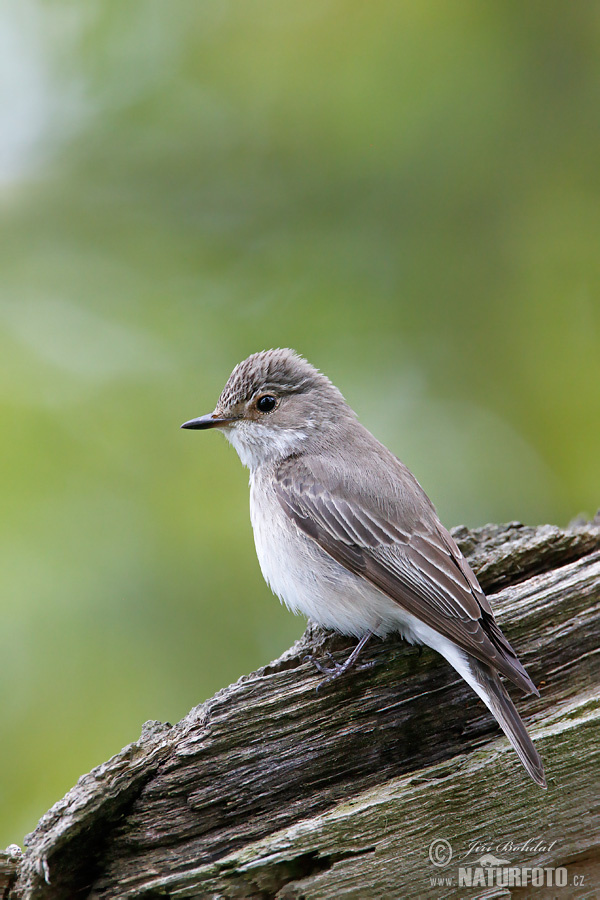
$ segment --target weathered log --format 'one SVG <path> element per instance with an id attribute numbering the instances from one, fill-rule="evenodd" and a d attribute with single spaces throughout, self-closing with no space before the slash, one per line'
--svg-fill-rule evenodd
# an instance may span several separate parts
<path id="1" fill-rule="evenodd" d="M 371 644 L 363 657 L 375 661 L 370 670 L 351 673 L 316 691 L 320 676 L 305 656 L 347 650 L 353 642 L 309 626 L 302 639 L 274 662 L 241 679 L 195 709 L 175 726 L 147 723 L 139 740 L 87 775 L 42 818 L 21 856 L 0 857 L 0 896 L 15 900 L 91 898 L 264 898 L 322 900 L 327 898 L 508 897 L 514 894 L 498 886 L 467 890 L 457 884 L 458 866 L 475 865 L 485 851 L 517 867 L 565 867 L 570 881 L 565 897 L 600 895 L 600 664 L 600 521 L 563 530 L 554 527 L 490 526 L 477 530 L 457 529 L 453 532 L 489 595 L 501 625 L 542 694 L 515 700 L 544 760 L 548 779 L 547 792 L 532 783 L 486 708 L 440 656 L 427 649 L 420 655 L 397 638 Z M 440 838 L 450 843 L 454 856 L 445 867 L 431 863 L 429 847 Z M 436 877 L 451 879 L 437 887 Z"/>

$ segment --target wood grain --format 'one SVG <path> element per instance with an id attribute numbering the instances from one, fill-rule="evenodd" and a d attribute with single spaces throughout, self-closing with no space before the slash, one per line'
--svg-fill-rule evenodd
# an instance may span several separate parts
<path id="1" fill-rule="evenodd" d="M 363 659 L 375 662 L 372 669 L 350 674 L 317 691 L 320 676 L 305 656 L 331 651 L 343 658 L 353 643 L 309 625 L 304 637 L 278 659 L 218 693 L 175 726 L 147 723 L 140 739 L 84 778 L 44 816 L 28 841 L 23 857 L 11 863 L 17 884 L 6 883 L 3 896 L 9 900 L 45 898 L 265 898 L 319 900 L 332 897 L 528 897 L 527 889 L 468 891 L 451 884 L 436 886 L 430 878 L 457 878 L 458 865 L 477 858 L 466 851 L 474 841 L 513 848 L 539 837 L 541 846 L 497 853 L 515 866 L 567 866 L 570 879 L 580 874 L 585 882 L 563 896 L 586 897 L 599 887 L 600 821 L 600 662 L 600 523 L 561 529 L 549 526 L 530 528 L 517 524 L 453 531 L 489 595 L 501 626 L 538 687 L 541 698 L 513 696 L 545 762 L 549 786 L 546 792 L 531 782 L 485 707 L 439 656 L 427 649 L 420 655 L 398 639 L 371 642 Z M 428 855 L 431 842 L 442 837 L 449 842 L 455 855 L 447 868 L 433 867 Z"/>

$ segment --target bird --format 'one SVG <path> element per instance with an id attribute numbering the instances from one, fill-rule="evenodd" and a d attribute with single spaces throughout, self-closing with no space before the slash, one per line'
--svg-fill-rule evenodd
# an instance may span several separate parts
<path id="1" fill-rule="evenodd" d="M 327 680 L 341 676 L 355 665 L 367 640 L 397 632 L 409 643 L 429 646 L 442 655 L 485 703 L 510 741 L 527 772 L 540 787 L 546 787 L 543 763 L 501 679 L 501 675 L 527 694 L 540 694 L 496 622 L 491 606 L 474 573 L 451 534 L 440 522 L 435 507 L 411 471 L 364 427 L 337 387 L 320 371 L 292 349 L 280 348 L 255 352 L 233 369 L 213 412 L 184 422 L 181 428 L 221 430 L 250 472 L 250 514 L 258 560 L 266 582 L 290 611 L 303 614 L 323 627 L 359 639 L 346 661 L 328 669 Z"/>

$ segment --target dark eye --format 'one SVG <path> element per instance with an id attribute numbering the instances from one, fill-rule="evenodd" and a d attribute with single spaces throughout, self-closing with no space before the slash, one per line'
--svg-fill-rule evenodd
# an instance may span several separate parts
<path id="1" fill-rule="evenodd" d="M 263 413 L 267 413 L 273 410 L 276 405 L 276 398 L 271 395 L 264 395 L 258 399 L 256 403 L 256 407 L 259 411 Z"/>

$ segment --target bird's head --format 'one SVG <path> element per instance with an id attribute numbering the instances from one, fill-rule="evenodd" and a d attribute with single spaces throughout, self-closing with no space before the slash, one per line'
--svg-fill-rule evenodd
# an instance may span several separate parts
<path id="1" fill-rule="evenodd" d="M 329 379 L 291 349 L 274 349 L 255 353 L 237 365 L 229 377 L 213 412 L 184 423 L 182 428 L 197 429 L 217 428 L 222 431 L 235 448 L 244 464 L 253 469 L 265 462 L 272 461 L 302 450 L 309 441 L 313 447 L 325 438 L 332 424 L 355 416 L 341 394 Z"/>

